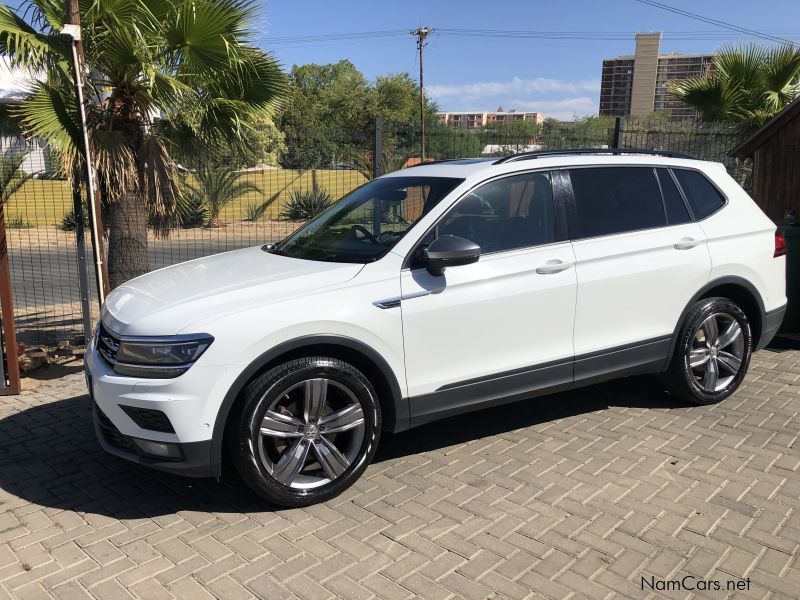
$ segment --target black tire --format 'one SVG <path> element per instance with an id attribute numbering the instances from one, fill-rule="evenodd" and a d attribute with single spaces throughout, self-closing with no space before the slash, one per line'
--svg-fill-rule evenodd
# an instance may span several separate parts
<path id="1" fill-rule="evenodd" d="M 673 395 L 691 403 L 705 405 L 717 403 L 734 393 L 741 383 L 747 371 L 752 353 L 752 335 L 750 325 L 746 315 L 736 303 L 726 298 L 716 297 L 699 300 L 691 309 L 683 322 L 668 370 L 662 380 Z M 713 335 L 715 327 L 718 334 L 715 340 Z M 740 333 L 734 337 L 737 325 Z"/>
<path id="2" fill-rule="evenodd" d="M 284 363 L 256 377 L 247 385 L 228 434 L 233 463 L 244 481 L 256 494 L 273 503 L 287 507 L 299 507 L 325 501 L 339 494 L 355 482 L 370 463 L 376 451 L 381 429 L 381 413 L 375 390 L 366 377 L 352 365 L 337 359 L 325 357 L 305 357 Z M 324 398 L 321 409 L 312 414 L 320 403 L 319 398 Z"/>

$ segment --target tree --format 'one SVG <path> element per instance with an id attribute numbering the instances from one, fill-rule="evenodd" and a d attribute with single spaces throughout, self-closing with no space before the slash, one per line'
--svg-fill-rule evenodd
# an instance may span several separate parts
<path id="1" fill-rule="evenodd" d="M 198 138 L 191 132 L 174 130 L 169 123 L 162 124 L 161 130 L 168 143 L 172 157 L 181 165 L 195 170 L 205 165 L 220 166 L 229 166 L 241 168 L 253 168 L 277 165 L 280 159 L 286 151 L 285 136 L 278 128 L 273 117 L 265 115 L 250 115 L 247 125 L 236 138 L 225 137 L 212 142 Z"/>
<path id="2" fill-rule="evenodd" d="M 308 130 L 321 127 L 328 129 L 349 130 L 363 128 L 370 120 L 375 111 L 374 96 L 367 80 L 350 61 L 342 60 L 337 63 L 324 65 L 310 64 L 293 67 L 288 78 L 288 98 L 280 119 L 280 125 L 283 130 Z"/>
<path id="3" fill-rule="evenodd" d="M 413 78 L 406 73 L 401 73 L 377 77 L 374 87 L 375 99 L 375 116 L 380 116 L 387 122 L 395 124 L 415 124 L 419 122 L 419 85 Z M 438 108 L 435 102 L 425 96 L 425 114 L 426 122 L 434 122 Z"/>
<path id="4" fill-rule="evenodd" d="M 757 129 L 800 94 L 800 47 L 789 45 L 767 48 L 754 45 L 725 48 L 716 54 L 713 69 L 703 76 L 672 82 L 668 88 L 670 92 L 685 103 L 697 110 L 702 120 L 735 123 L 745 130 Z"/>
<path id="5" fill-rule="evenodd" d="M 310 64 L 293 67 L 289 76 L 289 92 L 285 110 L 281 113 L 280 126 L 290 141 L 282 163 L 285 167 L 302 169 L 328 167 L 338 162 L 351 166 L 365 161 L 364 150 L 372 147 L 375 117 L 381 116 L 388 125 L 412 126 L 419 122 L 419 87 L 408 74 L 396 74 L 378 77 L 373 84 L 348 61 L 344 60 L 337 63 L 324 65 Z M 434 120 L 436 105 L 428 100 L 425 111 L 427 120 Z M 391 131 L 387 130 L 385 136 L 391 135 Z"/>
<path id="6" fill-rule="evenodd" d="M 88 96 L 93 102 L 89 116 L 105 222 L 109 230 L 108 253 L 109 278 L 112 288 L 147 271 L 147 213 L 157 217 L 172 214 L 178 193 L 176 168 L 165 137 L 179 131 L 182 139 L 194 139 L 210 145 L 226 139 L 241 139 L 252 127 L 252 120 L 272 116 L 285 92 L 285 79 L 274 57 L 254 47 L 249 26 L 255 15 L 255 3 L 250 0 L 97 0 L 81 4 L 81 19 L 88 77 Z M 17 109 L 25 134 L 42 137 L 58 150 L 69 174 L 79 162 L 77 117 L 70 63 L 70 46 L 57 34 L 64 22 L 66 3 L 49 0 L 26 0 L 25 20 L 7 6 L 0 3 L 0 53 L 14 65 L 45 75 Z M 170 219 L 155 219 L 154 223 L 169 223 Z"/>
<path id="7" fill-rule="evenodd" d="M 220 212 L 230 202 L 250 192 L 262 193 L 260 189 L 252 181 L 242 180 L 242 175 L 229 167 L 210 166 L 206 165 L 196 172 L 196 183 L 186 183 L 191 195 L 200 202 L 207 212 L 208 218 L 207 227 L 217 228 L 222 226 L 220 219 Z"/>

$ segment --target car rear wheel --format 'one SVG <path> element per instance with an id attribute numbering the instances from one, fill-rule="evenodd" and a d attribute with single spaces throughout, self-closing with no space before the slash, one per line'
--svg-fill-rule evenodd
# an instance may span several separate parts
<path id="1" fill-rule="evenodd" d="M 230 432 L 234 464 L 245 482 L 260 496 L 274 503 L 289 507 L 305 506 L 332 498 L 350 486 L 363 472 L 373 458 L 380 435 L 381 415 L 375 392 L 368 379 L 353 366 L 337 359 L 322 357 L 308 357 L 287 362 L 255 378 L 245 389 L 240 413 Z"/>
<path id="2" fill-rule="evenodd" d="M 684 321 L 665 381 L 672 394 L 690 402 L 698 404 L 711 404 L 721 401 L 735 392 L 746 374 L 752 352 L 752 336 L 749 322 L 745 314 L 737 304 L 725 298 L 709 298 L 701 300 L 694 305 Z"/>

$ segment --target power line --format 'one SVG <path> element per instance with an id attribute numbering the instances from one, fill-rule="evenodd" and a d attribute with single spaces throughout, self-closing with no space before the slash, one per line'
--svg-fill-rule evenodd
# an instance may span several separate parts
<path id="1" fill-rule="evenodd" d="M 790 40 L 753 30 L 715 19 L 707 17 L 652 0 L 635 0 L 638 2 L 676 14 L 731 30 L 768 40 L 792 45 L 795 43 Z"/>
<path id="2" fill-rule="evenodd" d="M 556 31 L 441 28 L 431 32 L 432 35 L 456 38 L 480 38 L 486 41 L 516 41 L 523 42 L 527 40 L 558 41 L 629 41 L 632 37 L 631 31 Z M 408 35 L 408 30 L 380 30 L 382 31 L 350 32 L 264 38 L 267 43 L 274 46 L 307 45 L 385 41 L 389 38 L 397 38 Z M 734 33 L 784 43 L 793 43 L 781 36 L 800 37 L 800 30 L 783 29 L 760 32 L 731 25 L 730 33 L 718 30 L 670 31 L 662 32 L 665 39 L 676 41 L 703 41 L 714 40 L 723 41 L 737 39 Z M 649 4 L 649 0 L 636 0 Z"/>

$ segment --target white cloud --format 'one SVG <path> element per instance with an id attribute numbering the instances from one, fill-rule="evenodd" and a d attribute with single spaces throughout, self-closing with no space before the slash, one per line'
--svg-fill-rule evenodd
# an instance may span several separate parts
<path id="1" fill-rule="evenodd" d="M 35 79 L 29 72 L 18 68 L 11 68 L 10 63 L 7 57 L 0 57 L 0 98 L 9 99 L 21 99 L 34 83 Z"/>
<path id="2" fill-rule="evenodd" d="M 526 79 L 515 77 L 508 81 L 434 85 L 427 86 L 426 90 L 431 98 L 437 101 L 442 110 L 451 111 L 491 111 L 501 105 L 507 110 L 512 109 L 541 112 L 547 117 L 562 119 L 570 119 L 576 115 L 581 116 L 597 114 L 600 85 L 600 81 L 596 79 L 570 81 L 548 78 L 540 78 Z"/>
<path id="3" fill-rule="evenodd" d="M 480 82 L 464 84 L 452 84 L 430 85 L 425 88 L 434 99 L 459 98 L 467 97 L 471 99 L 490 98 L 501 95 L 539 93 L 577 93 L 590 91 L 599 93 L 600 81 L 596 79 L 577 81 L 566 81 L 548 78 L 523 79 L 515 76 L 511 81 L 499 82 Z"/>

